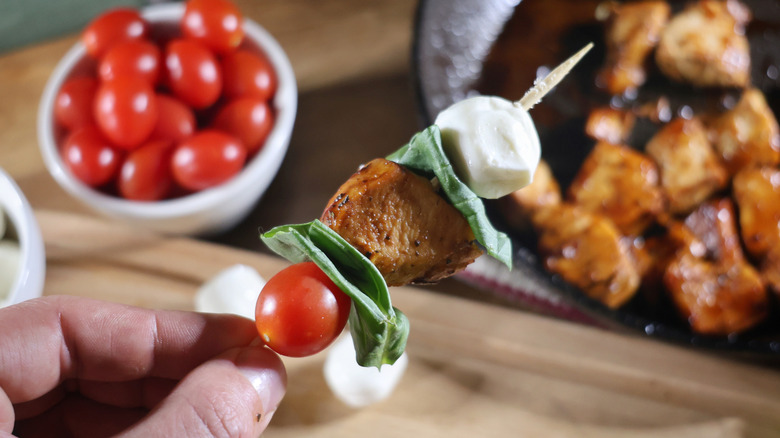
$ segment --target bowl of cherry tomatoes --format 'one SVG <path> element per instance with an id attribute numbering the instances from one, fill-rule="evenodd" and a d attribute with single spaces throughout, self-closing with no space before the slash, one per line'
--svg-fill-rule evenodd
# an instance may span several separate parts
<path id="1" fill-rule="evenodd" d="M 276 174 L 287 151 L 297 108 L 297 88 L 294 73 L 286 54 L 275 39 L 257 23 L 245 17 L 229 0 L 190 0 L 184 3 L 159 4 L 142 9 L 116 8 L 99 15 L 82 31 L 80 40 L 60 60 L 46 84 L 39 107 L 37 128 L 41 153 L 51 175 L 69 194 L 102 214 L 151 230 L 169 234 L 192 235 L 212 234 L 227 230 L 245 218 L 262 196 Z"/>

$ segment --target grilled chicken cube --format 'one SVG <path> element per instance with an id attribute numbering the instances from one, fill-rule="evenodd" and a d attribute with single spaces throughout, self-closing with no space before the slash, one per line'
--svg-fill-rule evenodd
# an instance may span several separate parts
<path id="1" fill-rule="evenodd" d="M 765 167 L 763 168 L 746 168 L 736 174 L 733 180 L 732 192 L 739 211 L 739 221 L 742 240 L 747 251 L 759 263 L 762 277 L 776 294 L 780 294 L 780 170 L 773 168 Z"/>
<path id="2" fill-rule="evenodd" d="M 633 261 L 629 245 L 612 222 L 606 217 L 588 212 L 579 207 L 565 203 L 546 209 L 539 213 L 539 252 L 548 270 L 561 276 L 564 280 L 577 287 L 590 297 L 599 301 L 611 308 L 618 308 L 633 297 L 640 283 L 640 275 Z"/>
<path id="3" fill-rule="evenodd" d="M 656 164 L 648 157 L 626 146 L 599 142 L 588 155 L 567 191 L 567 200 L 581 207 L 587 211 L 602 214 L 611 219 L 623 235 L 633 236 L 641 234 L 665 208 L 663 193 L 659 184 L 659 174 Z"/>
<path id="4" fill-rule="evenodd" d="M 685 225 L 699 241 L 703 243 L 706 250 L 703 255 L 689 250 L 680 250 L 668 265 L 663 278 L 666 287 L 679 312 L 686 318 L 695 332 L 712 335 L 725 335 L 742 332 L 754 326 L 766 317 L 769 307 L 769 301 L 764 284 L 757 270 L 744 259 L 737 230 L 734 204 L 729 198 L 723 198 L 705 202 L 685 219 Z M 687 249 L 691 245 L 680 247 Z"/>
<path id="5" fill-rule="evenodd" d="M 586 122 L 585 131 L 588 136 L 598 141 L 603 141 L 614 144 L 620 144 L 625 142 L 628 138 L 634 125 L 635 117 L 632 113 L 628 111 L 610 107 L 600 107 L 591 111 Z"/>
<path id="6" fill-rule="evenodd" d="M 756 258 L 760 258 L 767 254 L 772 247 L 780 247 L 780 170 L 766 167 L 762 168 L 751 168 L 745 169 L 736 174 L 733 180 L 732 192 L 739 210 L 739 222 L 743 242 L 749 254 Z"/>
<path id="7" fill-rule="evenodd" d="M 516 231 L 528 231 L 534 223 L 534 218 L 539 211 L 561 204 L 561 189 L 547 161 L 541 160 L 534 174 L 533 181 L 527 186 L 499 199 L 497 205 L 508 227 Z"/>
<path id="8" fill-rule="evenodd" d="M 632 3 L 614 4 L 607 25 L 606 33 L 607 55 L 606 64 L 599 74 L 599 83 L 603 85 L 610 94 L 621 95 L 642 85 L 646 81 L 645 61 L 648 55 L 657 44 L 662 30 L 668 21 L 670 13 L 670 6 L 664 1 L 641 1 Z"/>
<path id="9" fill-rule="evenodd" d="M 777 165 L 780 161 L 780 134 L 777 121 L 772 111 L 769 107 L 762 92 L 754 87 L 745 91 L 735 107 L 714 119 L 710 127 L 710 133 L 714 146 L 732 175 L 744 167 L 748 166 Z"/>
<path id="10" fill-rule="evenodd" d="M 669 202 L 669 208 L 672 213 L 684 213 L 689 212 L 712 195 L 725 187 L 728 181 L 727 171 L 710 144 L 703 124 L 696 118 L 687 120 L 680 117 L 671 121 L 655 134 L 645 147 L 645 151 L 658 164 L 660 172 L 660 182 Z"/>
<path id="11" fill-rule="evenodd" d="M 431 182 L 396 163 L 379 158 L 371 161 L 350 177 L 338 190 L 324 211 L 320 220 L 335 231 L 373 262 L 381 273 L 389 286 L 399 286 L 410 283 L 429 283 L 438 281 L 464 268 L 483 253 L 477 245 L 473 233 L 464 216 L 435 191 Z"/>
<path id="12" fill-rule="evenodd" d="M 769 305 L 767 295 L 761 279 L 755 269 L 747 263 L 743 263 L 725 267 L 681 251 L 667 267 L 664 277 L 664 283 L 670 293 L 672 300 L 683 317 L 687 319 L 693 331 L 708 335 L 726 335 L 743 332 L 765 319 Z"/>
<path id="13" fill-rule="evenodd" d="M 662 32 L 656 51 L 656 62 L 660 70 L 671 79 L 701 87 L 747 87 L 750 80 L 750 54 L 748 41 L 744 33 L 744 27 L 751 17 L 750 11 L 742 4 L 735 0 L 699 0 L 671 18 Z"/>

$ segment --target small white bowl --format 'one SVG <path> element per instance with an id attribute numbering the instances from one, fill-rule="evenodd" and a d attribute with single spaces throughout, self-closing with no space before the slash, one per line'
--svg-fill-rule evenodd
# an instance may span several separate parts
<path id="1" fill-rule="evenodd" d="M 39 145 L 46 166 L 56 181 L 72 196 L 104 215 L 148 229 L 168 234 L 185 235 L 213 234 L 229 229 L 246 217 L 268 187 L 278 171 L 288 148 L 297 108 L 297 88 L 295 76 L 286 54 L 274 38 L 257 23 L 245 17 L 244 22 L 245 38 L 242 47 L 262 51 L 274 67 L 278 81 L 278 88 L 272 102 L 276 119 L 273 127 L 261 151 L 249 161 L 240 173 L 224 184 L 179 198 L 150 202 L 130 201 L 99 192 L 78 180 L 65 165 L 58 150 L 56 129 L 53 112 L 56 95 L 63 83 L 75 73 L 95 65 L 87 56 L 84 47 L 79 41 L 68 51 L 55 68 L 45 87 L 39 108 L 37 125 Z M 182 2 L 149 6 L 142 10 L 142 15 L 157 32 L 175 29 L 184 11 Z"/>
<path id="2" fill-rule="evenodd" d="M 9 294 L 4 298 L 0 298 L 0 307 L 18 303 L 30 299 L 38 297 L 42 295 L 45 276 L 45 251 L 40 229 L 29 203 L 20 188 L 6 172 L 0 169 L 0 208 L 5 212 L 8 229 L 13 228 L 20 250 L 20 259 L 16 277 Z"/>

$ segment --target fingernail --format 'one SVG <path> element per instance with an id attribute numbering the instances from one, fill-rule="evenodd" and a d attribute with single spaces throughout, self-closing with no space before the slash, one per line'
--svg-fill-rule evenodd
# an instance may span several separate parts
<path id="1" fill-rule="evenodd" d="M 243 348 L 236 359 L 235 364 L 245 377 L 249 380 L 259 396 L 263 411 L 258 419 L 259 423 L 267 424 L 273 414 L 276 410 L 284 395 L 286 390 L 287 375 L 281 359 L 272 351 L 264 347 Z"/>

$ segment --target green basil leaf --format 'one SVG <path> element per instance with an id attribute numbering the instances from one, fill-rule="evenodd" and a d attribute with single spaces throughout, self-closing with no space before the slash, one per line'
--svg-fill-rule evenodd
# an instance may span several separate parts
<path id="1" fill-rule="evenodd" d="M 279 226 L 261 235 L 262 241 L 272 250 L 293 263 L 313 260 L 334 283 L 352 299 L 352 305 L 349 317 L 349 325 L 356 351 L 357 362 L 362 366 L 370 366 L 379 367 L 383 364 L 393 364 L 404 351 L 409 332 L 409 322 L 404 314 L 392 307 L 389 291 L 383 277 L 374 264 L 334 231 L 318 220 L 303 224 Z"/>
<path id="2" fill-rule="evenodd" d="M 442 146 L 440 132 L 438 126 L 432 125 L 414 136 L 409 143 L 386 158 L 404 166 L 421 175 L 430 178 L 437 177 L 446 196 L 451 204 L 462 213 L 467 220 L 477 240 L 487 251 L 489 255 L 504 263 L 507 267 L 512 268 L 512 255 L 511 242 L 507 235 L 495 229 L 489 220 L 482 199 L 478 196 L 464 183 L 457 176 Z"/>

